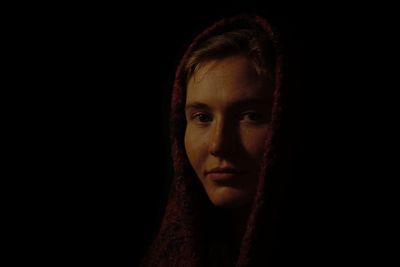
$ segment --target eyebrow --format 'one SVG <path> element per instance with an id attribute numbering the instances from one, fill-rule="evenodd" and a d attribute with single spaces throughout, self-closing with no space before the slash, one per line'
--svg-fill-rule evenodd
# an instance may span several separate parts
<path id="1" fill-rule="evenodd" d="M 185 107 L 186 110 L 193 109 L 210 109 L 208 105 L 204 103 L 198 102 L 192 102 L 194 103 L 187 104 Z"/>
<path id="2" fill-rule="evenodd" d="M 261 100 L 258 98 L 249 98 L 247 99 L 242 99 L 238 101 L 231 104 L 230 107 L 231 108 L 235 108 L 244 106 L 261 105 L 272 104 L 270 100 L 264 101 L 266 100 Z M 207 104 L 200 102 L 193 102 L 191 103 L 190 103 L 185 106 L 185 110 L 196 109 L 210 109 L 210 108 Z"/>

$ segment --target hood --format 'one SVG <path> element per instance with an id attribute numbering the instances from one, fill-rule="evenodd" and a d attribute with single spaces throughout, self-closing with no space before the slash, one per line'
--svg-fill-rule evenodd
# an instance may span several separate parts
<path id="1" fill-rule="evenodd" d="M 198 43 L 212 35 L 228 31 L 233 28 L 254 26 L 259 27 L 269 35 L 275 45 L 276 53 L 274 95 L 270 133 L 270 138 L 266 141 L 259 181 L 257 191 L 247 223 L 247 227 L 238 254 L 233 262 L 234 266 L 258 266 L 262 263 L 268 264 L 276 256 L 276 252 L 279 247 L 278 228 L 281 212 L 282 201 L 284 196 L 288 179 L 287 163 L 289 158 L 288 135 L 285 125 L 285 85 L 283 75 L 283 59 L 277 38 L 268 22 L 259 16 L 249 16 L 245 15 L 222 19 L 198 35 L 190 45 L 183 57 L 177 69 L 172 92 L 171 107 L 171 119 L 170 123 L 172 152 L 174 175 L 164 215 L 159 232 L 142 264 L 144 266 L 209 266 L 207 238 L 207 233 L 213 231 L 213 218 L 212 208 L 202 187 L 187 158 L 184 147 L 184 137 L 186 125 L 185 112 L 186 86 L 186 80 L 183 76 L 183 66 L 190 52 Z"/>

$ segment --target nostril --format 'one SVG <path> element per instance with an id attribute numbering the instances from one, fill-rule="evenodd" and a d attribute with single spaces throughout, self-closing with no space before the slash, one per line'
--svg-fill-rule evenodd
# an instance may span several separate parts
<path id="1" fill-rule="evenodd" d="M 219 133 L 211 140 L 210 139 L 209 150 L 210 154 L 214 156 L 221 156 L 227 150 L 227 146 L 229 146 L 229 144 L 227 144 L 228 140 L 223 136 Z"/>
<path id="2" fill-rule="evenodd" d="M 232 144 L 234 132 L 232 128 L 224 121 L 216 121 L 212 128 L 210 133 L 209 146 L 209 153 L 214 156 L 222 156 L 228 153 L 233 144 Z"/>

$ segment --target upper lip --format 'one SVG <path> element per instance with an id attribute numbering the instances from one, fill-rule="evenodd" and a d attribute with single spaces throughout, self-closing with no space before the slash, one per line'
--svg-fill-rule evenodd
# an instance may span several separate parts
<path id="1" fill-rule="evenodd" d="M 234 173 L 239 174 L 237 173 L 242 173 L 242 171 L 236 168 L 232 167 L 216 167 L 211 169 L 207 171 L 206 170 L 206 174 L 213 173 Z"/>

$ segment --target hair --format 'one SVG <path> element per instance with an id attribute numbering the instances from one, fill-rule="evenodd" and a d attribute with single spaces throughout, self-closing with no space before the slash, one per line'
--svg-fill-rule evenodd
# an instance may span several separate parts
<path id="1" fill-rule="evenodd" d="M 216 59 L 223 59 L 227 57 L 239 54 L 245 55 L 251 62 L 257 74 L 260 78 L 266 78 L 270 81 L 274 80 L 274 72 L 276 60 L 276 55 L 275 46 L 269 36 L 257 25 L 248 25 L 248 28 L 243 28 L 231 30 L 213 35 L 194 46 L 183 65 L 183 76 L 187 84 L 190 78 L 201 66 L 205 62 Z"/>
<path id="2" fill-rule="evenodd" d="M 254 67 L 257 74 L 269 78 L 273 84 L 273 94 L 272 117 L 270 126 L 271 136 L 265 144 L 265 149 L 258 188 L 247 224 L 247 228 L 242 240 L 240 250 L 236 256 L 236 266 L 262 266 L 258 262 L 269 261 L 274 257 L 280 258 L 274 251 L 275 245 L 276 227 L 279 217 L 279 208 L 281 193 L 287 168 L 281 163 L 286 157 L 286 140 L 282 133 L 286 134 L 282 125 L 282 97 L 281 88 L 287 84 L 282 81 L 282 68 L 283 60 L 276 34 L 266 20 L 258 16 L 241 15 L 220 20 L 215 23 L 196 36 L 185 52 L 176 71 L 171 100 L 171 111 L 170 129 L 173 165 L 174 174 L 164 216 L 157 236 L 143 262 L 142 266 L 210 266 L 209 261 L 216 259 L 208 253 L 215 251 L 211 245 L 223 234 L 219 230 L 227 228 L 223 221 L 216 218 L 221 215 L 209 201 L 189 162 L 185 151 L 184 138 L 186 127 L 185 105 L 188 79 L 207 61 L 223 59 L 235 55 L 246 55 Z M 212 231 L 218 231 L 217 235 L 212 235 Z"/>

